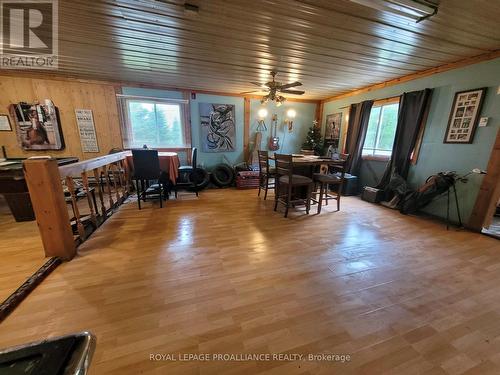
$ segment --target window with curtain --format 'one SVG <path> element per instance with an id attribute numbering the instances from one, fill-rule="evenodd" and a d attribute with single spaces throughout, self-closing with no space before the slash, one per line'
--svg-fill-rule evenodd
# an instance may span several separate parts
<path id="1" fill-rule="evenodd" d="M 124 111 L 126 126 L 123 139 L 125 148 L 141 148 L 144 144 L 151 148 L 173 148 L 184 147 L 186 143 L 184 131 L 183 116 L 183 109 L 181 104 L 173 102 L 141 99 L 128 99 L 124 101 Z"/>
<path id="2" fill-rule="evenodd" d="M 399 102 L 380 105 L 374 105 L 371 110 L 368 126 L 362 153 L 363 156 L 385 157 L 390 157 L 392 153 L 392 149 L 394 141 L 398 118 Z"/>

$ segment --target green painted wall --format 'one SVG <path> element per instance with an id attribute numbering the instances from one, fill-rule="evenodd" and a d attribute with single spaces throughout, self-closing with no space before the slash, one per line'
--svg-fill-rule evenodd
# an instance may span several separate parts
<path id="1" fill-rule="evenodd" d="M 224 162 L 224 158 L 232 165 L 242 162 L 244 158 L 243 151 L 244 121 L 244 101 L 243 97 L 224 96 L 204 94 L 196 94 L 196 99 L 191 99 L 190 104 L 192 145 L 198 148 L 198 163 L 203 167 L 209 169 L 219 163 Z M 235 104 L 236 134 L 236 148 L 235 152 L 215 153 L 206 153 L 201 151 L 200 126 L 199 103 L 230 104 Z M 316 104 L 310 103 L 286 102 L 283 106 L 277 107 L 272 103 L 267 104 L 268 114 L 266 121 L 269 130 L 262 135 L 262 149 L 267 149 L 266 145 L 270 134 L 271 117 L 275 112 L 278 116 L 278 132 L 281 147 L 280 152 L 287 153 L 294 153 L 299 152 L 306 135 L 307 129 L 311 126 L 315 116 Z M 182 93 L 178 91 L 126 87 L 122 88 L 123 94 L 129 95 L 146 96 L 176 99 L 182 99 Z M 252 149 L 254 137 L 257 125 L 258 111 L 262 106 L 259 101 L 252 99 L 250 103 L 250 149 Z M 289 108 L 295 109 L 297 114 L 294 123 L 293 131 L 289 133 L 284 124 L 286 113 Z"/>
<path id="2" fill-rule="evenodd" d="M 409 182 L 414 188 L 421 185 L 429 175 L 448 170 L 456 171 L 460 174 L 465 174 L 473 168 L 486 169 L 489 158 L 500 123 L 500 97 L 497 93 L 500 82 L 500 58 L 485 62 L 437 74 L 401 84 L 342 99 L 324 104 L 324 115 L 346 110 L 341 108 L 360 101 L 371 99 L 381 99 L 398 95 L 404 92 L 419 90 L 426 88 L 434 88 L 431 106 L 418 163 L 410 169 Z M 478 127 L 472 144 L 444 144 L 443 140 L 455 92 L 488 86 L 488 89 L 480 116 L 490 118 L 487 127 Z M 471 175 L 468 184 L 457 184 L 462 215 L 466 222 L 469 217 L 478 193 L 482 179 L 482 175 Z M 441 198 L 426 208 L 426 212 L 442 217 L 446 216 L 446 198 Z M 370 185 L 374 178 L 366 165 L 362 165 L 361 180 L 366 185 Z M 382 165 L 372 162 L 373 170 L 378 171 L 378 179 L 384 169 Z M 452 208 L 451 212 L 452 218 L 456 218 L 456 211 Z M 325 116 L 322 121 L 323 127 L 325 122 Z M 342 131 L 346 131 L 344 125 Z"/>
<path id="3" fill-rule="evenodd" d="M 244 99 L 240 97 L 221 96 L 202 94 L 197 94 L 195 99 L 190 101 L 191 107 L 191 122 L 192 142 L 193 146 L 198 148 L 198 159 L 200 166 L 209 169 L 219 163 L 228 162 L 233 165 L 243 161 L 243 146 L 244 124 Z M 236 145 L 236 150 L 232 152 L 205 153 L 201 151 L 200 126 L 199 103 L 228 104 L 235 104 Z M 223 160 L 225 156 L 227 161 Z"/>
<path id="4" fill-rule="evenodd" d="M 277 130 L 277 135 L 280 140 L 280 150 L 274 152 L 289 154 L 299 152 L 306 137 L 307 131 L 315 118 L 316 104 L 293 102 L 286 102 L 282 105 L 278 107 L 273 103 L 269 103 L 265 105 L 261 105 L 259 100 L 253 99 L 250 106 L 251 110 L 250 117 L 250 150 L 252 150 L 254 142 L 257 125 L 258 113 L 259 109 L 264 107 L 268 110 L 268 115 L 265 121 L 267 128 L 267 132 L 262 132 L 262 140 L 261 149 L 266 150 L 269 138 L 271 134 L 271 119 L 274 113 L 278 115 Z M 296 116 L 293 122 L 293 128 L 292 132 L 288 132 L 288 126 L 284 124 L 286 118 L 286 114 L 289 109 L 294 109 L 296 112 Z"/>

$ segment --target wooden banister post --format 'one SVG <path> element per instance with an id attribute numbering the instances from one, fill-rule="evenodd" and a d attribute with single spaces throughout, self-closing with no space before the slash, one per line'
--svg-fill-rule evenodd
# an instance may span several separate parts
<path id="1" fill-rule="evenodd" d="M 61 182 L 61 177 L 59 173 L 58 164 L 56 159 L 29 159 L 24 162 L 24 172 L 32 203 L 43 244 L 46 257 L 58 256 L 66 260 L 72 259 L 76 253 L 76 248 L 70 223 L 67 207 Z"/>

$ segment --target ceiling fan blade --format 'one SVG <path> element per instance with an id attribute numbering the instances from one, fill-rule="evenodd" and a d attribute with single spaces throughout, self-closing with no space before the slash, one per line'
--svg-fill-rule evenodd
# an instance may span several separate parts
<path id="1" fill-rule="evenodd" d="M 240 95 L 244 94 L 248 94 L 253 93 L 264 92 L 261 90 L 254 90 L 252 91 L 240 92 Z"/>
<path id="2" fill-rule="evenodd" d="M 258 82 L 249 82 L 252 84 L 259 87 L 266 88 L 267 88 L 267 84 L 263 84 Z"/>
<path id="3" fill-rule="evenodd" d="M 302 85 L 302 83 L 297 81 L 295 82 L 290 83 L 282 85 L 281 84 L 281 88 L 284 89 L 300 86 Z"/>
<path id="4" fill-rule="evenodd" d="M 281 93 L 284 93 L 298 95 L 302 95 L 306 92 L 305 91 L 295 90 L 280 90 Z"/>

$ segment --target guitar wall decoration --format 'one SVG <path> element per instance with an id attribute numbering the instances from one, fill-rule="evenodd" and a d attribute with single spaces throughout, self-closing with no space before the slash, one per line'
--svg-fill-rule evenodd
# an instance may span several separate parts
<path id="1" fill-rule="evenodd" d="M 279 142 L 279 137 L 277 137 L 277 116 L 275 113 L 272 118 L 271 131 L 271 133 L 268 146 L 269 150 L 274 151 L 279 150 L 280 147 Z"/>

